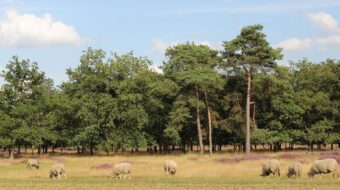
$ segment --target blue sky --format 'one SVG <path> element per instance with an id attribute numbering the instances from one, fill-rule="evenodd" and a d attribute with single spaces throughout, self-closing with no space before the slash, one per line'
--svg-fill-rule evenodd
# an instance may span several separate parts
<path id="1" fill-rule="evenodd" d="M 38 63 L 41 69 L 58 84 L 68 79 L 64 71 L 68 68 L 75 68 L 79 63 L 79 58 L 83 50 L 90 46 L 94 48 L 100 48 L 108 52 L 117 52 L 121 54 L 132 51 L 139 56 L 146 56 L 153 60 L 155 65 L 161 65 L 164 58 L 164 49 L 170 45 L 188 41 L 205 44 L 217 49 L 222 49 L 222 41 L 233 39 L 240 31 L 243 26 L 260 23 L 264 25 L 264 30 L 270 43 L 276 47 L 284 47 L 285 59 L 279 63 L 284 65 L 290 60 L 294 61 L 304 58 L 317 62 L 329 58 L 340 59 L 340 0 L 269 0 L 217 0 L 213 1 L 205 0 L 176 0 L 168 1 L 146 0 L 127 0 L 123 1 L 105 0 L 98 1 L 82 0 L 60 0 L 56 1 L 46 0 L 0 0 L 0 68 L 4 68 L 11 56 L 17 55 L 21 58 L 27 58 Z"/>

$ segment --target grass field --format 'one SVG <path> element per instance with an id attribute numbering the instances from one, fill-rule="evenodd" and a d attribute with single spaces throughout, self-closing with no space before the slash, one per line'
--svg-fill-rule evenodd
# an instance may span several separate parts
<path id="1" fill-rule="evenodd" d="M 109 190 L 120 189 L 124 190 L 137 189 L 164 189 L 175 190 L 179 189 L 192 190 L 227 189 L 259 189 L 330 189 L 328 190 L 340 189 L 340 179 L 333 180 L 331 175 L 315 176 L 314 179 L 308 179 L 306 174 L 311 162 L 319 156 L 318 152 L 309 153 L 303 152 L 293 152 L 276 154 L 266 153 L 256 153 L 247 158 L 242 154 L 238 154 L 226 153 L 200 157 L 195 154 L 176 155 L 132 156 L 112 156 L 108 157 L 100 156 L 95 157 L 55 156 L 54 157 L 44 156 L 37 159 L 41 162 L 40 170 L 26 170 L 26 158 L 22 158 L 11 161 L 7 159 L 0 159 L 0 189 L 27 190 L 41 189 L 48 190 L 65 190 L 82 189 Z M 119 163 L 117 162 L 128 161 L 133 164 L 132 176 L 131 180 L 122 181 L 114 179 L 108 181 L 107 177 L 110 172 L 110 164 Z M 274 157 L 280 160 L 281 164 L 281 177 L 274 176 L 264 177 L 260 177 L 261 169 L 261 164 L 269 157 Z M 52 180 L 48 178 L 49 170 L 52 164 L 59 162 L 64 162 L 67 171 L 68 179 Z M 299 179 L 289 179 L 286 175 L 288 164 L 295 160 L 299 161 L 303 163 L 303 176 Z M 165 176 L 162 168 L 164 159 L 173 159 L 179 164 L 178 173 L 174 176 Z"/>

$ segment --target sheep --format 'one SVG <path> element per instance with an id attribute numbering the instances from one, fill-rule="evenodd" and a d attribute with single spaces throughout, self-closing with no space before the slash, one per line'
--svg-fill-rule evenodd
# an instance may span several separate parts
<path id="1" fill-rule="evenodd" d="M 37 160 L 35 159 L 28 159 L 27 161 L 27 165 L 26 169 L 30 169 L 30 171 L 32 167 L 36 167 L 34 168 L 39 169 L 39 164 Z"/>
<path id="2" fill-rule="evenodd" d="M 337 171 L 338 164 L 336 160 L 332 158 L 328 159 L 318 160 L 315 160 L 307 174 L 309 177 L 310 178 L 319 173 L 321 178 L 321 174 L 324 174 L 333 173 L 333 178 L 334 178 L 336 174 L 339 178 L 339 174 Z"/>
<path id="3" fill-rule="evenodd" d="M 64 164 L 60 163 L 56 164 L 54 164 L 50 170 L 50 173 L 49 177 L 54 179 L 56 178 L 60 179 L 61 175 L 62 176 L 65 178 L 67 178 L 66 172 Z"/>
<path id="4" fill-rule="evenodd" d="M 267 160 L 262 166 L 262 174 L 259 176 L 269 176 L 272 172 L 274 176 L 275 174 L 276 176 L 276 172 L 280 178 L 280 164 L 278 160 L 276 159 L 270 159 L 272 160 Z"/>
<path id="5" fill-rule="evenodd" d="M 175 161 L 171 160 L 165 160 L 164 163 L 164 170 L 166 174 L 167 175 L 172 174 L 170 175 L 175 175 L 177 168 L 177 163 Z"/>
<path id="6" fill-rule="evenodd" d="M 296 178 L 297 177 L 301 177 L 302 168 L 302 164 L 299 162 L 294 162 L 290 164 L 288 168 L 288 172 L 287 175 L 289 178 L 293 176 L 294 174 Z"/>
<path id="7" fill-rule="evenodd" d="M 119 178 L 120 180 L 124 179 L 125 180 L 128 175 L 128 178 L 131 179 L 131 178 L 130 174 L 132 169 L 132 165 L 129 163 L 125 163 L 124 161 L 123 163 L 119 163 L 114 165 L 112 170 L 112 174 L 109 177 L 109 179 L 114 178 Z"/>

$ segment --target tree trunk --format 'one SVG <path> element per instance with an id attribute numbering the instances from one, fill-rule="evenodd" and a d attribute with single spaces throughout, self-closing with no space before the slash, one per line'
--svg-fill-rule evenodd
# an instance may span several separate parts
<path id="1" fill-rule="evenodd" d="M 48 145 L 45 145 L 43 149 L 44 150 L 43 153 L 47 153 L 48 151 Z"/>
<path id="2" fill-rule="evenodd" d="M 200 120 L 200 110 L 198 105 L 196 105 L 196 121 L 197 125 L 198 137 L 199 143 L 200 153 L 202 156 L 204 152 L 203 151 L 203 143 L 202 134 Z M 199 101 L 199 91 L 197 85 L 195 87 L 197 101 Z"/>
<path id="3" fill-rule="evenodd" d="M 206 89 L 205 91 L 205 100 L 207 111 L 208 122 L 209 132 L 209 154 L 212 155 L 212 150 L 213 152 L 212 147 L 212 126 L 211 115 L 210 108 L 208 100 L 208 93 Z"/>
<path id="4" fill-rule="evenodd" d="M 41 152 L 41 145 L 39 145 L 38 148 L 38 153 L 40 156 Z"/>
<path id="5" fill-rule="evenodd" d="M 85 145 L 83 143 L 81 146 L 81 153 L 84 154 L 85 152 Z"/>
<path id="6" fill-rule="evenodd" d="M 93 148 L 93 137 L 91 137 L 90 144 L 90 155 L 94 155 L 93 150 L 94 146 Z"/>
<path id="7" fill-rule="evenodd" d="M 12 160 L 14 159 L 14 155 L 15 147 L 16 139 L 13 139 L 12 142 L 10 149 L 9 147 L 10 154 L 9 159 Z"/>
<path id="8" fill-rule="evenodd" d="M 251 75 L 248 71 L 247 76 L 247 90 L 246 107 L 246 148 L 246 154 L 250 155 L 250 97 L 251 81 Z"/>

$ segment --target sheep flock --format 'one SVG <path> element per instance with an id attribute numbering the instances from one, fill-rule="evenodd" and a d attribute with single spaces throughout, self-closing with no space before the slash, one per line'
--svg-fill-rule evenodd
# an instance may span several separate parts
<path id="1" fill-rule="evenodd" d="M 327 174 L 331 174 L 335 179 L 335 177 L 339 178 L 340 171 L 338 168 L 338 163 L 335 159 L 331 158 L 316 160 L 312 162 L 308 171 L 305 171 L 307 175 L 310 179 L 317 175 Z M 113 178 L 121 180 L 131 179 L 131 175 L 133 170 L 133 164 L 128 162 L 121 162 L 113 165 L 110 173 L 108 176 L 108 180 Z M 282 169 L 280 165 L 280 161 L 276 159 L 269 159 L 262 162 L 261 172 L 260 176 L 266 177 L 271 175 L 280 177 L 281 175 Z M 66 180 L 67 176 L 65 166 L 63 163 L 57 163 L 53 164 L 49 171 L 49 177 L 52 179 L 61 179 L 63 176 Z M 296 161 L 292 161 L 288 166 L 286 174 L 288 178 L 300 178 L 303 174 L 302 168 L 302 163 Z M 170 159 L 166 159 L 163 163 L 163 169 L 166 176 L 174 176 L 178 171 L 178 165 L 175 161 Z M 26 170 L 32 170 L 32 168 L 38 169 L 41 167 L 39 161 L 35 159 L 27 159 Z"/>

